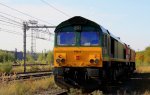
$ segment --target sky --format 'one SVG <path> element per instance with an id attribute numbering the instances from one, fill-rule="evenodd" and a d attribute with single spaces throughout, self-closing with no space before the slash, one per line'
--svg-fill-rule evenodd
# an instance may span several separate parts
<path id="1" fill-rule="evenodd" d="M 0 4 L 0 12 L 6 13 L 19 18 L 23 19 L 23 21 L 15 18 L 11 18 L 21 23 L 24 21 L 34 20 L 38 20 L 36 18 L 43 20 L 47 22 L 38 21 L 38 23 L 42 25 L 46 25 L 50 26 L 57 25 L 63 21 L 68 19 L 74 16 L 82 16 L 95 22 L 101 25 L 105 28 L 109 30 L 110 32 L 116 36 L 121 38 L 121 40 L 131 46 L 134 50 L 138 51 L 139 50 L 143 50 L 148 46 L 150 46 L 150 5 L 150 0 L 44 0 L 54 7 L 54 8 L 51 7 L 46 4 L 41 0 L 0 0 L 0 3 L 4 4 L 8 6 L 35 17 L 35 18 L 29 17 L 18 12 L 12 10 Z M 18 28 L 14 25 L 2 25 L 5 23 L 0 21 L 0 49 L 9 50 L 15 50 L 16 47 L 18 51 L 23 51 L 23 32 L 22 28 Z M 37 52 L 41 52 L 44 50 L 52 50 L 53 48 L 54 43 L 53 41 L 54 37 L 52 35 L 49 41 L 37 39 L 36 42 L 36 50 Z M 31 51 L 31 37 L 27 37 L 27 51 Z M 18 35 L 12 34 L 2 30 L 3 29 L 12 30 L 13 32 L 15 31 L 21 35 Z M 31 35 L 31 30 L 27 31 L 27 35 Z M 0 16 L 0 20 L 3 20 L 3 16 Z M 50 29 L 49 31 L 54 32 L 54 29 Z M 7 16 L 5 15 L 0 13 L 0 15 Z"/>

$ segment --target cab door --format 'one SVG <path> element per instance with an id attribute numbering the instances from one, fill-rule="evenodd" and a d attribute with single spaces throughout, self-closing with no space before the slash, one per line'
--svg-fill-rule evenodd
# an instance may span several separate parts
<path id="1" fill-rule="evenodd" d="M 103 34 L 103 57 L 104 61 L 108 61 L 109 60 L 110 52 L 110 36 L 107 34 Z"/>

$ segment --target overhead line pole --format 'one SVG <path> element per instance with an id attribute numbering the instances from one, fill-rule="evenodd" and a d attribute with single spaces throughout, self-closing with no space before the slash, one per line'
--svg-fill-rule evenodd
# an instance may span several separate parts
<path id="1" fill-rule="evenodd" d="M 31 28 L 56 28 L 56 26 L 45 26 L 47 25 L 41 26 L 29 26 L 28 27 L 27 22 L 23 22 L 23 45 L 24 51 L 23 49 L 24 53 L 24 73 L 26 73 L 26 31 Z"/>
<path id="2" fill-rule="evenodd" d="M 45 25 L 41 26 L 26 26 L 29 28 L 56 28 L 56 26 L 48 26 Z"/>
<path id="3" fill-rule="evenodd" d="M 23 33 L 24 31 L 23 37 L 23 41 L 24 45 L 23 43 L 24 53 L 24 58 L 23 56 L 24 60 L 24 73 L 26 73 L 26 36 L 27 24 L 26 22 L 23 22 Z"/>

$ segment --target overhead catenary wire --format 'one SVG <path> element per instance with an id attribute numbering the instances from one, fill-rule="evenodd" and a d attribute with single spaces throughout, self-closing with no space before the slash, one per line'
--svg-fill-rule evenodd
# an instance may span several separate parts
<path id="1" fill-rule="evenodd" d="M 5 25 L 5 26 L 11 26 L 11 27 L 14 27 L 15 26 L 15 28 L 22 28 L 22 23 L 18 22 L 19 21 L 13 20 L 13 18 L 21 21 L 21 22 L 23 22 L 24 20 L 15 16 L 12 16 L 12 15 L 3 12 L 0 12 L 0 15 L 2 18 L 1 22 L 3 22 L 3 23 L 0 23 L 1 25 Z M 4 23 L 8 23 L 8 24 L 4 24 Z M 7 21 L 5 20 L 4 19 L 7 19 Z M 8 18 L 8 17 L 11 17 L 11 18 Z M 5 18 L 3 19 L 3 18 Z M 11 22 L 10 21 L 11 21 Z M 13 22 L 14 22 L 14 23 Z M 17 23 L 17 24 L 16 24 Z M 19 24 L 19 25 L 18 24 Z"/>
<path id="2" fill-rule="evenodd" d="M 24 35 L 22 33 L 20 34 L 21 33 L 16 33 L 16 31 L 9 30 L 0 28 L 0 30 L 4 31 L 8 33 L 19 35 Z M 41 31 L 41 33 L 52 35 L 53 35 L 55 34 L 48 32 L 50 31 Z M 46 40 L 50 41 L 50 39 L 38 37 L 35 38 L 39 39 Z M 0 21 L 4 22 L 14 25 L 16 24 L 9 22 L 2 20 L 0 20 Z M 27 35 L 27 37 L 32 37 L 28 35 Z M 17 25 L 15 26 L 18 26 L 19 29 L 19 26 Z M 3 25 L 4 25 L 4 24 L 3 23 Z M 20 27 L 20 28 L 21 28 L 22 27 Z M 40 31 L 39 30 L 39 32 L 40 32 Z"/>
<path id="3" fill-rule="evenodd" d="M 68 17 L 72 17 L 70 15 L 58 9 L 50 4 L 44 0 L 39 0 L 41 1 L 50 7 L 63 14 Z"/>
<path id="4" fill-rule="evenodd" d="M 24 35 L 22 33 L 15 31 L 5 29 L 1 28 L 0 27 L 0 32 L 6 32 L 18 35 Z"/>
<path id="5" fill-rule="evenodd" d="M 9 21 L 1 20 L 0 18 L 0 22 L 4 22 L 10 24 L 20 26 L 22 27 L 22 25 L 16 24 Z"/>
<path id="6" fill-rule="evenodd" d="M 0 32 L 5 32 L 13 34 L 22 36 L 23 34 L 16 31 L 9 30 L 1 28 L 0 27 Z M 39 38 L 41 37 L 35 37 L 38 39 L 46 40 L 48 39 Z M 27 35 L 27 37 L 31 37 L 31 35 Z"/>
<path id="7" fill-rule="evenodd" d="M 5 32 L 10 33 L 16 35 L 23 36 L 23 34 L 19 32 L 11 30 L 7 30 L 7 29 L 0 28 L 0 32 Z M 36 37 L 36 39 L 44 40 L 49 41 L 53 40 L 52 39 L 48 39 L 40 37 Z M 31 35 L 27 35 L 27 37 L 31 37 Z"/>
<path id="8" fill-rule="evenodd" d="M 23 23 L 24 20 L 18 17 L 14 16 L 11 15 L 3 12 L 0 12 L 1 14 L 6 15 L 10 17 L 12 17 L 16 19 L 21 20 Z"/>
<path id="9" fill-rule="evenodd" d="M 19 32 L 10 30 L 5 29 L 1 28 L 0 27 L 0 32 L 5 32 L 17 35 L 22 36 L 23 36 L 23 34 Z M 27 37 L 32 37 L 29 35 L 27 35 Z"/>
<path id="10" fill-rule="evenodd" d="M 2 17 L 6 19 L 15 23 L 20 24 L 22 25 L 23 24 L 19 22 L 9 18 L 2 15 L 0 15 L 0 17 Z"/>
<path id="11" fill-rule="evenodd" d="M 52 24 L 53 26 L 53 24 L 43 20 L 33 16 L 23 12 L 11 7 L 4 4 L 0 2 L 0 5 L 4 6 L 12 10 L 20 13 L 27 16 L 38 20 L 45 23 Z"/>
<path id="12" fill-rule="evenodd" d="M 17 25 L 11 24 L 0 23 L 0 25 L 5 26 L 13 27 L 14 29 L 14 27 L 17 28 L 22 28 L 22 27 Z"/>
<path id="13" fill-rule="evenodd" d="M 22 37 L 23 33 L 17 32 L 18 31 L 9 30 L 2 28 L 0 28 L 0 32 L 5 32 L 17 35 L 21 35 Z M 29 35 L 27 35 L 27 37 L 32 37 Z"/>
<path id="14" fill-rule="evenodd" d="M 48 30 L 38 30 L 38 32 L 40 32 L 44 34 L 48 34 L 52 36 L 54 36 L 54 33 L 52 33 Z"/>
<path id="15" fill-rule="evenodd" d="M 29 26 L 27 25 L 26 24 L 23 20 L 23 24 L 24 28 L 23 26 L 24 33 L 22 34 L 23 33 L 19 34 L 21 33 L 17 33 L 14 31 L 2 29 L 0 29 L 1 30 L 5 32 L 10 33 L 17 35 L 20 35 L 24 37 L 24 41 L 22 42 L 24 42 L 23 47 L 24 45 L 24 66 L 25 68 L 26 67 L 25 63 L 26 65 L 26 37 L 31 37 L 33 36 L 29 36 L 26 34 L 26 30 L 28 30 L 26 26 Z M 20 13 L 27 16 L 35 19 L 43 22 L 51 24 L 51 23 L 48 22 L 40 19 L 28 14 L 18 10 L 14 8 L 8 6 L 0 2 L 0 5 L 4 6 L 12 10 Z M 20 24 L 18 26 L 21 24 L 22 27 L 22 24 L 17 22 L 18 21 L 16 21 L 4 16 L 0 16 L 3 17 L 2 20 L 0 19 L 1 22 L 10 23 L 8 24 L 13 24 L 14 26 L 14 23 Z M 26 71 L 26 70 L 24 67 L 24 71 L 25 73 Z M 35 38 L 40 39 L 42 38 L 37 38 L 37 37 Z M 47 39 L 43 39 L 41 40 L 45 40 Z M 4 18 L 6 19 L 3 19 Z"/>

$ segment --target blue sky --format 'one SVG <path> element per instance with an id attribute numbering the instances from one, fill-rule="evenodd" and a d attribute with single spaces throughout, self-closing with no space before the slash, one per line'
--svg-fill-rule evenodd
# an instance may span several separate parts
<path id="1" fill-rule="evenodd" d="M 142 50 L 146 47 L 150 45 L 150 14 L 150 1 L 148 0 L 44 0 L 56 8 L 70 15 L 70 17 L 78 15 L 87 18 L 96 22 L 101 25 L 107 29 L 113 34 L 121 38 L 122 41 L 130 45 L 133 49 L 138 50 Z M 35 17 L 39 18 L 55 25 L 57 25 L 61 22 L 69 18 L 61 13 L 48 6 L 41 1 L 39 0 L 0 0 L 0 3 L 2 3 L 19 10 L 23 12 L 27 13 Z M 0 44 L 3 44 L 0 47 L 2 49 L 14 50 L 14 48 L 18 48 L 18 50 L 22 50 L 22 45 L 23 47 L 22 40 L 22 36 L 18 37 L 19 36 L 7 33 L 5 33 L 0 31 Z M 44 41 L 40 40 L 37 40 L 37 51 L 41 51 L 45 49 L 49 50 L 53 48 L 53 42 Z M 21 14 L 13 11 L 7 8 L 0 5 L 0 11 L 3 12 L 19 17 L 27 21 L 34 18 L 32 18 L 28 17 Z M 30 41 L 31 38 L 27 38 L 27 49 L 30 51 L 31 42 Z M 22 32 L 21 28 L 19 31 L 19 29 L 15 31 Z M 39 23 L 43 24 L 47 24 L 46 23 L 40 22 L 39 20 Z M 5 44 L 4 44 L 4 40 L 5 40 Z M 27 33 L 30 34 L 30 32 Z"/>

